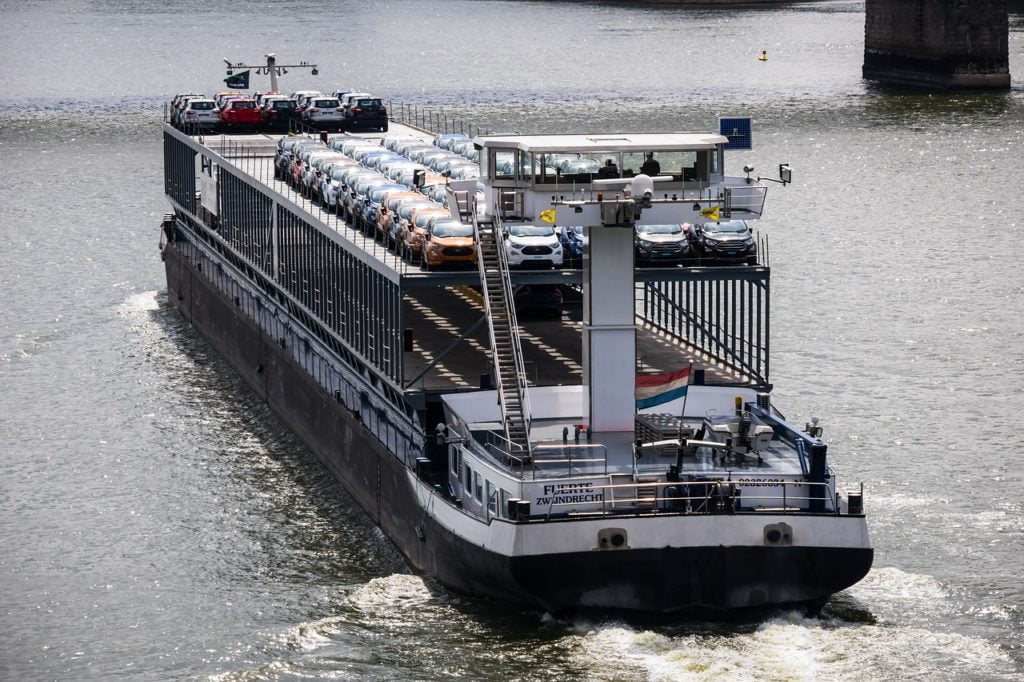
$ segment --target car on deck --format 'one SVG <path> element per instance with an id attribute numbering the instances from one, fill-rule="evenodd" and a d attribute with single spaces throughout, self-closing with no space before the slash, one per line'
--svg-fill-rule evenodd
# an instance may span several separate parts
<path id="1" fill-rule="evenodd" d="M 220 110 L 221 127 L 226 130 L 250 130 L 259 127 L 262 122 L 261 116 L 254 99 L 248 98 L 228 99 Z"/>
<path id="2" fill-rule="evenodd" d="M 344 128 L 349 131 L 370 130 L 384 132 L 388 131 L 388 116 L 387 109 L 379 98 L 371 96 L 349 98 L 349 103 L 344 110 Z"/>
<path id="3" fill-rule="evenodd" d="M 563 263 L 563 249 L 553 226 L 548 224 L 535 225 L 529 224 L 508 224 L 506 228 L 504 240 L 509 266 L 535 266 L 560 267 Z"/>
<path id="4" fill-rule="evenodd" d="M 553 284 L 528 284 L 526 285 L 517 285 L 513 290 L 513 299 L 517 314 L 524 316 L 545 315 L 560 318 L 562 314 L 564 302 L 564 297 L 559 285 Z"/>
<path id="5" fill-rule="evenodd" d="M 694 227 L 694 239 L 702 259 L 718 262 L 741 262 L 756 263 L 756 244 L 748 224 L 742 220 L 728 220 L 724 221 L 697 223 Z"/>
<path id="6" fill-rule="evenodd" d="M 339 101 L 332 97 L 312 97 L 307 100 L 307 105 L 301 110 L 301 117 L 303 122 L 319 130 L 342 130 L 342 114 Z"/>
<path id="7" fill-rule="evenodd" d="M 474 266 L 476 262 L 476 248 L 473 227 L 447 216 L 440 215 L 428 219 L 421 260 L 424 268 L 428 270 L 436 269 L 447 265 Z"/>
<path id="8" fill-rule="evenodd" d="M 296 106 L 296 102 L 286 97 L 280 96 L 273 96 L 264 98 L 260 111 L 262 121 L 266 129 L 271 130 L 287 130 L 290 123 L 293 119 Z"/>
<path id="9" fill-rule="evenodd" d="M 184 103 L 178 115 L 178 125 L 183 128 L 215 128 L 220 124 L 221 118 L 216 109 L 216 104 L 214 100 L 205 98 L 188 98 Z"/>
<path id="10" fill-rule="evenodd" d="M 636 225 L 634 242 L 635 250 L 635 257 L 638 264 L 654 265 L 659 264 L 679 264 L 694 257 L 687 231 L 682 224 L 653 224 L 651 225 Z"/>

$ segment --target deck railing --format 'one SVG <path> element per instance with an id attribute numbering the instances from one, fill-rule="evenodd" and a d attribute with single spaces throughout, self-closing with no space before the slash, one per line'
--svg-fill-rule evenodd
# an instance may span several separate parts
<path id="1" fill-rule="evenodd" d="M 530 520 L 550 520 L 561 517 L 599 514 L 608 515 L 634 515 L 644 513 L 674 513 L 678 514 L 815 513 L 830 515 L 842 515 L 841 495 L 834 487 L 834 482 L 818 483 L 793 480 L 782 480 L 764 489 L 764 493 L 751 493 L 752 487 L 743 487 L 740 482 L 717 478 L 697 481 L 636 481 L 589 486 L 587 490 L 589 497 L 601 500 L 582 503 L 575 501 L 558 502 L 555 494 L 543 509 L 535 510 Z M 822 512 L 811 512 L 812 504 L 823 499 L 830 503 Z"/>
<path id="2" fill-rule="evenodd" d="M 489 134 L 490 131 L 478 125 L 472 124 L 446 111 L 398 101 L 388 100 L 389 120 L 397 122 L 423 131 L 437 134 L 442 133 L 460 133 L 472 137 Z"/>

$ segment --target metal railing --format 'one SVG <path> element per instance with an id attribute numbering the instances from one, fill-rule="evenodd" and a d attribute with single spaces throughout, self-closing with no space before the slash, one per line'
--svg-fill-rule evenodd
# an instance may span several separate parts
<path id="1" fill-rule="evenodd" d="M 267 154 L 266 150 L 252 147 L 228 137 L 222 137 L 217 140 L 218 150 L 223 157 L 231 161 L 234 166 L 269 187 L 285 195 L 296 205 L 328 227 L 343 236 L 351 243 L 374 255 L 379 260 L 399 273 L 407 274 L 412 266 L 397 253 L 375 239 L 375 231 L 368 235 L 367 230 L 361 229 L 361 216 L 354 215 L 348 221 L 325 206 L 323 199 L 319 201 L 307 196 L 287 179 L 281 180 L 274 176 L 274 157 Z"/>
<path id="2" fill-rule="evenodd" d="M 565 476 L 571 478 L 575 476 L 592 476 L 596 473 L 603 475 L 608 475 L 608 451 L 606 446 L 602 444 L 581 444 L 552 443 L 535 445 L 532 449 L 531 468 L 532 479 L 537 479 L 537 468 L 554 467 L 565 467 L 569 470 Z M 600 453 L 601 457 L 574 457 L 575 451 L 580 451 L 590 454 L 596 452 Z M 600 472 L 583 470 L 591 464 L 599 465 Z M 555 453 L 558 457 L 544 457 L 544 453 Z M 581 468 L 579 474 L 573 472 L 574 468 Z"/>
<path id="3" fill-rule="evenodd" d="M 510 326 L 513 349 L 515 377 L 527 434 L 527 440 L 529 444 L 529 432 L 532 422 L 532 411 L 529 396 L 528 376 L 525 367 L 517 317 L 515 309 L 515 302 L 510 273 L 510 266 L 502 235 L 502 227 L 500 221 L 496 219 L 494 223 L 494 234 L 504 296 L 507 306 L 508 321 Z M 476 215 L 475 200 L 471 204 Z"/>
<path id="4" fill-rule="evenodd" d="M 600 501 L 558 501 L 558 494 L 553 494 L 543 513 L 534 515 L 532 520 L 548 520 L 562 509 L 567 513 L 614 515 L 632 515 L 644 513 L 706 514 L 810 514 L 837 516 L 842 515 L 840 494 L 827 483 L 781 480 L 769 488 L 781 488 L 781 493 L 751 494 L 749 486 L 741 492 L 742 482 L 720 478 L 708 480 L 668 482 L 658 481 L 647 482 L 639 481 L 591 486 L 587 492 L 592 497 L 600 497 Z M 823 499 L 830 501 L 830 507 L 821 512 L 811 512 L 812 503 Z M 617 491 L 626 492 L 625 496 L 616 495 Z"/>
<path id="5" fill-rule="evenodd" d="M 682 282 L 645 282 L 636 286 L 636 309 L 639 316 L 654 326 L 689 344 L 749 377 L 756 383 L 765 384 L 769 381 L 769 344 L 770 306 L 768 273 L 762 272 L 759 276 L 740 281 L 725 274 L 720 278 Z"/>
<path id="6" fill-rule="evenodd" d="M 393 100 L 388 100 L 389 119 L 420 130 L 437 134 L 442 133 L 459 133 L 467 135 L 471 138 L 481 135 L 487 135 L 490 131 L 477 125 L 472 124 L 447 112 Z"/>

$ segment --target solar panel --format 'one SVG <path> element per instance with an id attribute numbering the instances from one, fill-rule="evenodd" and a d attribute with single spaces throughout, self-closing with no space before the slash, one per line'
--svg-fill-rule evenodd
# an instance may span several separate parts
<path id="1" fill-rule="evenodd" d="M 720 134 L 728 138 L 729 142 L 726 144 L 725 149 L 732 150 L 752 150 L 752 119 L 748 117 L 739 118 L 719 117 L 719 130 Z"/>

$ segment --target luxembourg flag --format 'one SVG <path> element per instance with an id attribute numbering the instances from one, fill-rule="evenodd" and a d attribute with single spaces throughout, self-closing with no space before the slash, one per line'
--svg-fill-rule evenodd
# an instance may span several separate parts
<path id="1" fill-rule="evenodd" d="M 692 375 L 692 365 L 673 373 L 653 375 L 637 375 L 635 382 L 636 409 L 641 409 L 656 406 L 668 402 L 685 395 Z"/>

